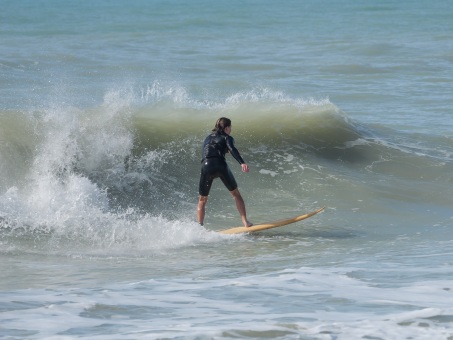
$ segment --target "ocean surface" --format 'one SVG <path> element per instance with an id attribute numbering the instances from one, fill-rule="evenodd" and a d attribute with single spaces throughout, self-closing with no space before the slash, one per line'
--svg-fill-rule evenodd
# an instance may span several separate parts
<path id="1" fill-rule="evenodd" d="M 14 339 L 453 339 L 453 7 L 450 0 L 395 0 L 372 1 L 334 0 L 122 1 L 1 0 L 0 23 L 0 339 Z M 326 206 L 324 212 L 294 225 L 248 235 L 224 236 L 215 231 L 242 224 L 232 198 L 219 180 L 213 183 L 204 228 L 195 222 L 202 141 L 220 116 L 232 118 L 235 143 L 252 170 L 244 174 L 231 156 L 227 158 L 246 203 L 249 219 L 255 223 L 295 216 Z"/>

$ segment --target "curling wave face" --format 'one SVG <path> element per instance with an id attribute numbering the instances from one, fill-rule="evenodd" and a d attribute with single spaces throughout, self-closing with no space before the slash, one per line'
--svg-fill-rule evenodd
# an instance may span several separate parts
<path id="1" fill-rule="evenodd" d="M 274 217 L 267 207 L 273 206 L 282 213 L 293 214 L 320 204 L 337 209 L 362 209 L 374 214 L 382 214 L 394 202 L 421 204 L 429 199 L 431 203 L 451 201 L 444 184 L 452 182 L 452 141 L 447 138 L 394 133 L 391 129 L 365 125 L 353 120 L 327 99 L 309 99 L 291 98 L 280 93 L 259 89 L 246 93 L 238 93 L 218 102 L 200 102 L 191 98 L 184 89 L 162 88 L 156 83 L 144 90 L 128 90 L 106 92 L 102 105 L 92 108 L 52 107 L 26 112 L 3 111 L 0 115 L 3 140 L 0 146 L 2 174 L 1 182 L 0 211 L 2 238 L 11 240 L 11 234 L 52 234 L 44 238 L 53 247 L 61 247 L 65 242 L 97 248 L 119 243 L 128 247 L 144 239 L 149 234 L 157 235 L 165 229 L 180 230 L 180 222 L 189 225 L 188 229 L 198 234 L 198 229 L 192 224 L 200 162 L 200 142 L 210 130 L 217 116 L 226 115 L 232 119 L 236 144 L 253 169 L 247 177 L 236 171 L 239 183 L 248 199 L 251 213 L 258 219 L 265 220 Z M 234 223 L 234 214 L 224 216 L 231 202 L 219 192 L 225 189 L 218 185 L 210 204 L 214 222 L 220 227 Z M 165 247 L 179 244 L 171 232 L 162 243 Z"/>

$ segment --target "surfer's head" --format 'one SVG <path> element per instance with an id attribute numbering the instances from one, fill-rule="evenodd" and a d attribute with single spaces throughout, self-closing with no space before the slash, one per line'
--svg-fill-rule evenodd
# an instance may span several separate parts
<path id="1" fill-rule="evenodd" d="M 231 120 L 227 118 L 223 117 L 222 117 L 218 119 L 213 130 L 212 130 L 213 132 L 224 133 L 226 128 L 229 127 L 231 127 Z"/>

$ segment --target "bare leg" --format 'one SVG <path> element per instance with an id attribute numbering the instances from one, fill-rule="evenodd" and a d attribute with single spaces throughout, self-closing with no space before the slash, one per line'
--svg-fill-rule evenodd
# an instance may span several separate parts
<path id="1" fill-rule="evenodd" d="M 244 201 L 239 191 L 239 189 L 234 189 L 236 190 L 231 191 L 231 193 L 236 203 L 236 206 L 239 213 L 241 217 L 244 227 L 249 227 L 253 225 L 252 223 L 247 220 L 246 214 L 246 210 Z"/>
<path id="2" fill-rule="evenodd" d="M 208 196 L 199 196 L 199 199 L 197 211 L 197 220 L 200 225 L 203 225 L 204 221 L 205 213 L 205 207 L 207 202 Z"/>

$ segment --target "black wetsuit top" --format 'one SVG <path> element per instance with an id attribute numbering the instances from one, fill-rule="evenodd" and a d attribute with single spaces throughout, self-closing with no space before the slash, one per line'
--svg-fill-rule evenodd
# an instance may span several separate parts
<path id="1" fill-rule="evenodd" d="M 238 151 L 234 145 L 234 138 L 226 134 L 216 133 L 212 133 L 204 140 L 202 152 L 203 154 L 202 161 L 209 158 L 223 158 L 225 161 L 225 156 L 227 152 L 230 152 L 235 159 L 241 164 L 245 163 Z"/>
<path id="2" fill-rule="evenodd" d="M 235 190 L 237 187 L 237 183 L 226 162 L 225 156 L 227 152 L 230 152 L 233 157 L 241 164 L 245 163 L 239 152 L 234 145 L 234 138 L 224 133 L 212 133 L 204 140 L 202 151 L 202 166 L 199 187 L 199 195 L 208 197 L 213 180 L 218 177 L 220 178 L 229 191 Z"/>

